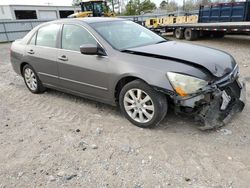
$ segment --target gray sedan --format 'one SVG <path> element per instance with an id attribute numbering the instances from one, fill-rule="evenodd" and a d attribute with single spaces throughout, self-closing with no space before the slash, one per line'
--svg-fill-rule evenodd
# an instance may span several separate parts
<path id="1" fill-rule="evenodd" d="M 158 125 L 169 109 L 173 110 L 177 113 L 192 115 L 200 123 L 198 128 L 209 129 L 221 126 L 228 122 L 235 113 L 243 110 L 245 98 L 245 84 L 239 79 L 239 69 L 233 57 L 224 52 L 208 48 L 168 40 L 133 22 L 117 18 L 84 18 L 82 19 L 66 19 L 49 22 L 38 26 L 28 33 L 23 39 L 13 42 L 11 49 L 11 61 L 14 70 L 23 77 L 27 88 L 33 93 L 42 93 L 47 87 L 113 105 L 119 105 L 122 112 L 129 121 L 140 127 L 149 128 Z"/>

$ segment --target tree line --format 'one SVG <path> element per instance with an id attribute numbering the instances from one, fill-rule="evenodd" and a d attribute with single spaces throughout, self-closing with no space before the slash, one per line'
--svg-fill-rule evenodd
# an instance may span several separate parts
<path id="1" fill-rule="evenodd" d="M 180 9 L 187 12 L 199 9 L 200 5 L 208 5 L 212 3 L 220 3 L 231 2 L 235 2 L 235 0 L 183 0 L 183 5 L 181 6 L 178 5 L 177 1 L 173 0 L 164 0 L 160 3 L 159 7 L 157 7 L 153 0 L 130 0 L 126 3 L 124 12 L 120 12 L 122 9 L 120 7 L 125 5 L 124 0 L 107 0 L 108 4 L 111 5 L 111 10 L 115 11 L 115 7 L 119 7 L 118 10 L 118 14 L 127 15 L 141 15 L 147 13 L 149 13 L 158 8 L 167 12 L 172 12 L 176 11 Z M 73 4 L 77 4 L 77 3 L 82 0 L 73 0 Z"/>
<path id="2" fill-rule="evenodd" d="M 179 6 L 177 2 L 174 0 L 163 0 L 158 8 L 162 10 L 166 10 L 168 12 L 172 12 L 176 11 L 180 9 L 187 12 L 199 9 L 200 6 L 203 5 L 208 5 L 212 3 L 218 3 L 235 2 L 235 0 L 183 0 L 183 5 L 181 6 Z M 157 8 L 155 3 L 154 3 L 150 0 L 146 0 L 142 1 L 138 0 L 129 0 L 129 1 L 126 6 L 125 11 L 125 15 L 138 15 L 142 13 L 145 13 L 150 12 Z"/>

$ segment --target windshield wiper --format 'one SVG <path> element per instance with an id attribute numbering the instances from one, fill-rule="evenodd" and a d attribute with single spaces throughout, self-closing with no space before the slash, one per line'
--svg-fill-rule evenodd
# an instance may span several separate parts
<path id="1" fill-rule="evenodd" d="M 157 44 L 167 42 L 167 40 L 163 40 L 156 43 Z"/>
<path id="2" fill-rule="evenodd" d="M 133 54 L 133 51 L 132 51 L 125 49 L 124 50 L 120 50 L 120 52 L 124 52 Z"/>

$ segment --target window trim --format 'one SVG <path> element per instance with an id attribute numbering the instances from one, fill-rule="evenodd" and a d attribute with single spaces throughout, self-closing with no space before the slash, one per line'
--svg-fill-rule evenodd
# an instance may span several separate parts
<path id="1" fill-rule="evenodd" d="M 71 25 L 78 26 L 84 29 L 94 38 L 98 45 L 102 46 L 101 47 L 105 52 L 107 54 L 106 56 L 107 58 L 108 54 L 105 48 L 104 47 L 99 41 L 89 30 L 89 29 L 84 26 L 80 24 L 74 23 L 63 23 L 61 27 L 60 35 L 59 48 L 59 49 L 73 52 L 82 53 L 79 51 L 71 50 L 67 49 L 63 49 L 62 47 L 62 43 L 63 31 L 64 25 Z M 103 57 L 105 57 L 104 55 Z"/>
<path id="2" fill-rule="evenodd" d="M 27 43 L 27 45 L 31 45 L 36 46 L 36 42 L 37 32 L 36 30 L 29 39 Z M 30 44 L 32 39 L 33 39 L 34 35 L 35 37 L 35 44 Z"/>

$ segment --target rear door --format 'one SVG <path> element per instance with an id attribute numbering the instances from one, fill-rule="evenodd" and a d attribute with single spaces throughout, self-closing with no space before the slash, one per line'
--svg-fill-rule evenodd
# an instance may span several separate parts
<path id="1" fill-rule="evenodd" d="M 85 28 L 83 26 L 71 24 L 64 24 L 62 30 L 61 35 L 61 48 L 59 51 L 58 59 L 59 63 L 58 66 L 60 83 L 63 87 L 72 91 L 87 95 L 96 98 L 104 100 L 108 98 L 108 68 L 109 60 L 107 56 L 89 55 L 85 55 L 80 53 L 80 46 L 84 44 L 97 44 L 97 41 L 93 35 Z"/>
<path id="2" fill-rule="evenodd" d="M 37 72 L 40 79 L 44 84 L 57 85 L 58 85 L 58 64 L 57 60 L 58 54 L 58 38 L 60 29 L 60 25 L 58 24 L 50 24 L 40 28 L 34 35 L 31 39 L 29 44 L 26 47 L 26 52 L 27 60 L 35 70 Z"/>

